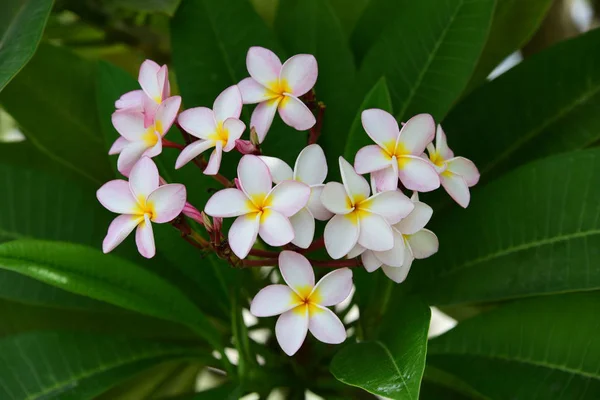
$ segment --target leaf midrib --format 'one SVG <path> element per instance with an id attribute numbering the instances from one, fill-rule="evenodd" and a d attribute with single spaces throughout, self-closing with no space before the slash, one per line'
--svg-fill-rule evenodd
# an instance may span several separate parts
<path id="1" fill-rule="evenodd" d="M 390 360 L 396 371 L 396 372 L 401 379 L 404 386 L 407 389 L 406 392 L 411 400 L 413 400 L 413 397 L 411 392 L 404 377 L 400 371 L 400 370 L 396 362 L 388 348 L 382 343 L 379 341 L 375 341 L 374 343 L 381 347 Z"/>

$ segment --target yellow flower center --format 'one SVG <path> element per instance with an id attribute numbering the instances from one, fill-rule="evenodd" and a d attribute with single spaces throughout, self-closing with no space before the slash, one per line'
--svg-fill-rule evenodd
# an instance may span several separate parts
<path id="1" fill-rule="evenodd" d="M 321 312 L 323 311 L 317 306 L 322 301 L 322 297 L 319 292 L 318 289 L 313 292 L 313 288 L 309 286 L 305 286 L 301 287 L 295 288 L 298 293 L 292 292 L 292 304 L 296 305 L 293 309 L 294 313 L 304 314 L 307 307 L 309 315 Z"/>
<path id="2" fill-rule="evenodd" d="M 226 145 L 228 141 L 229 133 L 227 129 L 223 127 L 223 122 L 219 122 L 217 125 L 215 132 L 210 135 L 209 134 L 209 139 L 216 141 L 220 141 L 224 147 Z"/>

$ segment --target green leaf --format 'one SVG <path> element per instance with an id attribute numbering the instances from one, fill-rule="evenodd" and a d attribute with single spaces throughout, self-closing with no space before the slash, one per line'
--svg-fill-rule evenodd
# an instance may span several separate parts
<path id="1" fill-rule="evenodd" d="M 179 345 L 128 338 L 121 336 L 111 336 L 49 331 L 51 332 L 33 332 L 7 338 L 0 340 L 0 397 L 8 399 L 34 399 L 58 397 L 65 400 L 90 399 L 133 375 L 167 359 L 190 357 L 201 357 L 200 353 L 191 348 Z"/>
<path id="2" fill-rule="evenodd" d="M 424 0 L 420 1 L 404 0 L 399 6 L 396 0 L 394 10 L 385 17 L 389 21 L 383 29 L 381 34 L 365 57 L 360 70 L 361 85 L 366 92 L 383 74 L 387 79 L 397 119 L 403 121 L 416 114 L 426 112 L 431 114 L 438 120 L 443 118 L 464 89 L 474 69 L 485 42 L 489 28 L 494 7 L 494 0 L 462 0 L 443 2 L 436 0 Z"/>
<path id="3" fill-rule="evenodd" d="M 340 22 L 343 31 L 346 37 L 350 36 L 361 16 L 369 4 L 370 0 L 356 0 L 352 1 L 342 0 L 329 0 L 329 2 Z"/>
<path id="4" fill-rule="evenodd" d="M 5 109 L 20 125 L 28 139 L 44 153 L 95 184 L 100 184 L 109 179 L 111 175 L 96 112 L 94 89 L 94 75 L 96 71 L 93 64 L 80 58 L 64 49 L 42 44 L 31 61 L 22 71 L 0 94 L 0 101 Z"/>
<path id="5" fill-rule="evenodd" d="M 473 87 L 482 83 L 492 70 L 505 58 L 525 45 L 535 32 L 543 20 L 552 4 L 552 0 L 531 0 L 526 2 L 515 0 L 497 0 L 496 6 L 489 35 L 470 82 L 468 86 Z"/>
<path id="6" fill-rule="evenodd" d="M 583 148 L 600 139 L 600 116 L 596 111 L 600 105 L 600 52 L 596 51 L 600 45 L 600 30 L 594 30 L 577 38 L 560 43 L 526 60 L 491 82 L 483 86 L 464 99 L 448 116 L 443 125 L 449 140 L 449 144 L 456 154 L 463 155 L 473 160 L 479 168 L 484 180 L 488 180 L 508 170 L 532 160 L 553 154 Z"/>
<path id="7" fill-rule="evenodd" d="M 346 384 L 359 387 L 371 393 L 393 399 L 411 399 L 415 400 L 419 398 L 419 390 L 425 364 L 425 358 L 427 351 L 427 335 L 430 318 L 430 311 L 428 306 L 416 299 L 405 299 L 389 311 L 381 331 L 380 340 L 376 341 L 350 344 L 341 349 L 334 357 L 330 366 L 330 370 L 335 377 Z"/>
<path id="8" fill-rule="evenodd" d="M 600 357 L 600 343 L 597 338 L 600 321 L 595 317 L 600 306 L 600 292 L 546 296 L 513 303 L 463 322 L 449 332 L 430 342 L 428 362 L 457 376 L 469 384 L 482 394 L 494 399 L 530 399 L 534 398 L 555 399 L 597 399 L 600 394 L 600 375 L 597 362 Z"/>
<path id="9" fill-rule="evenodd" d="M 439 253 L 427 259 L 416 262 L 407 282 L 412 284 L 413 290 L 426 297 L 430 304 L 451 304 L 488 301 L 535 295 L 600 289 L 600 269 L 595 267 L 600 251 L 600 223 L 598 203 L 600 196 L 600 148 L 556 156 L 528 164 L 474 192 L 468 210 L 456 208 L 437 220 L 435 214 L 431 228 L 439 237 L 440 247 Z"/>
<path id="10" fill-rule="evenodd" d="M 35 52 L 41 37 L 53 4 L 53 0 L 4 0 L 0 6 L 0 92 L 9 81 L 27 64 Z"/>
<path id="11" fill-rule="evenodd" d="M 197 307 L 176 288 L 166 281 L 146 270 L 128 261 L 109 255 L 104 255 L 98 251 L 84 246 L 66 243 L 26 240 L 20 240 L 0 245 L 0 268 L 15 271 L 71 292 L 83 295 L 147 315 L 185 324 L 214 346 L 219 347 L 219 334 Z"/>
<path id="12" fill-rule="evenodd" d="M 134 11 L 145 12 L 158 12 L 173 16 L 177 9 L 181 0 L 104 0 L 104 2 L 111 6 Z"/>

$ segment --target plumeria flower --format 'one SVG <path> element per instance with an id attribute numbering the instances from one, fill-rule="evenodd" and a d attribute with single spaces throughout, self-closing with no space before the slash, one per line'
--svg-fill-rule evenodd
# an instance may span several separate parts
<path id="1" fill-rule="evenodd" d="M 258 156 L 250 155 L 245 155 L 240 160 L 237 171 L 239 188 L 232 188 L 224 189 L 214 194 L 206 204 L 205 213 L 214 217 L 237 217 L 229 230 L 228 236 L 229 244 L 233 252 L 241 259 L 246 257 L 255 242 L 258 234 L 268 244 L 272 246 L 281 246 L 289 243 L 294 239 L 295 235 L 289 218 L 305 207 L 309 199 L 311 190 L 306 184 L 295 181 L 283 181 L 272 188 L 272 180 L 268 167 Z"/>
<path id="2" fill-rule="evenodd" d="M 436 135 L 436 147 L 431 142 L 427 147 L 430 160 L 435 166 L 440 176 L 441 184 L 449 195 L 462 207 L 466 208 L 470 201 L 470 193 L 469 188 L 478 183 L 480 176 L 478 169 L 473 162 L 463 157 L 454 157 L 454 154 L 447 144 L 446 136 L 441 126 L 442 125 L 438 125 Z"/>
<path id="3" fill-rule="evenodd" d="M 159 172 L 153 161 L 147 157 L 142 157 L 132 169 L 129 178 L 129 182 L 119 179 L 110 181 L 103 185 L 97 192 L 97 198 L 104 207 L 115 213 L 122 214 L 114 219 L 108 228 L 108 232 L 103 242 L 103 248 L 104 254 L 110 252 L 117 246 L 137 227 L 136 236 L 136 244 L 141 255 L 147 258 L 155 256 L 155 246 L 151 222 L 158 223 L 165 223 L 173 220 L 181 213 L 186 203 L 186 187 L 181 184 L 166 184 L 159 187 Z"/>
<path id="4" fill-rule="evenodd" d="M 400 130 L 397 122 L 393 116 L 387 112 L 379 109 L 370 109 L 362 112 L 361 117 L 363 126 L 368 135 L 377 144 L 367 146 L 359 150 L 356 156 L 354 167 L 359 174 L 374 173 L 379 187 L 389 190 L 396 188 L 398 178 L 407 189 L 423 192 L 435 190 L 440 186 L 440 179 L 433 165 L 428 160 L 421 157 L 427 145 L 433 140 L 435 133 L 435 123 L 430 114 L 419 114 L 408 120 Z"/>
<path id="5" fill-rule="evenodd" d="M 245 104 L 259 103 L 251 117 L 251 126 L 256 129 L 260 143 L 262 143 L 271 125 L 277 110 L 283 121 L 288 125 L 300 131 L 309 129 L 317 122 L 310 109 L 298 98 L 313 88 L 317 79 L 318 71 L 317 62 L 314 56 L 307 54 L 296 55 L 287 60 L 283 65 L 278 57 L 270 50 L 260 47 L 251 47 L 248 52 L 246 60 L 247 68 L 251 77 L 244 79 L 238 84 Z"/>
<path id="6" fill-rule="evenodd" d="M 432 208 L 419 200 L 418 193 L 414 192 L 411 201 L 415 204 L 412 212 L 398 223 L 392 226 L 394 237 L 394 247 L 390 250 L 381 252 L 368 250 L 358 244 L 348 255 L 348 259 L 361 255 L 362 262 L 368 272 L 372 272 L 381 267 L 386 275 L 395 282 L 400 283 L 405 280 L 414 259 L 421 259 L 429 257 L 438 251 L 439 245 L 437 236 L 432 232 L 424 228 L 429 221 L 433 213 Z"/>
<path id="7" fill-rule="evenodd" d="M 287 285 L 277 284 L 264 287 L 252 300 L 250 311 L 254 316 L 263 317 L 280 315 L 277 321 L 275 331 L 278 342 L 285 353 L 290 356 L 296 353 L 304 341 L 309 330 L 313 336 L 322 342 L 332 344 L 342 343 L 346 338 L 346 332 L 343 324 L 337 316 L 328 307 L 338 304 L 348 297 L 352 289 L 352 271 L 347 268 L 338 269 L 326 274 L 315 286 L 315 279 L 312 267 L 307 259 L 300 254 L 290 251 L 282 251 L 279 256 L 279 269 Z"/>
<path id="8" fill-rule="evenodd" d="M 112 115 L 112 122 L 115 128 L 121 136 L 114 143 L 109 151 L 109 155 L 119 154 L 117 165 L 118 170 L 127 177 L 134 164 L 144 156 L 151 157 L 156 156 L 162 152 L 162 139 L 166 134 L 175 120 L 181 104 L 181 97 L 177 96 L 173 96 L 162 102 L 158 107 L 150 125 L 146 125 L 144 121 L 144 113 L 133 110 L 117 110 Z"/>
<path id="9" fill-rule="evenodd" d="M 189 145 L 181 152 L 176 162 L 175 168 L 178 169 L 206 150 L 214 147 L 207 166 L 204 172 L 207 175 L 216 175 L 219 170 L 223 151 L 228 152 L 234 149 L 236 140 L 240 138 L 245 128 L 245 124 L 239 120 L 243 104 L 240 92 L 237 86 L 233 85 L 226 89 L 215 99 L 212 110 L 206 107 L 197 107 L 182 112 L 179 116 L 178 121 L 182 128 L 194 136 L 200 139 Z"/>
<path id="10" fill-rule="evenodd" d="M 293 171 L 287 163 L 280 159 L 274 157 L 260 156 L 269 168 L 274 183 L 276 184 L 288 180 L 293 180 L 304 183 L 311 188 L 311 193 L 307 206 L 291 217 L 290 221 L 294 229 L 295 237 L 292 243 L 301 248 L 308 248 L 313 241 L 315 229 L 315 219 L 323 221 L 330 219 L 333 214 L 323 206 L 320 199 L 321 193 L 324 187 L 323 183 L 327 175 L 327 165 L 325 155 L 321 147 L 316 144 L 312 144 L 302 150 L 297 159 Z"/>
<path id="11" fill-rule="evenodd" d="M 336 215 L 327 223 L 324 233 L 325 246 L 330 256 L 334 259 L 338 259 L 346 255 L 357 243 L 365 248 L 378 251 L 383 251 L 392 249 L 394 242 L 393 234 L 390 224 L 395 224 L 411 212 L 414 207 L 412 202 L 398 190 L 378 193 L 370 197 L 369 185 L 365 178 L 358 174 L 346 160 L 340 157 L 339 162 L 343 184 L 332 182 L 326 184 L 321 195 L 321 201 L 327 209 Z"/>

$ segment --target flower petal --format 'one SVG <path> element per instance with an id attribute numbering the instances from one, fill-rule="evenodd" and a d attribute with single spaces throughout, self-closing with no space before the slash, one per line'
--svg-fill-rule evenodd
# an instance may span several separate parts
<path id="1" fill-rule="evenodd" d="M 240 185 L 242 189 L 246 194 L 248 198 L 252 200 L 258 207 L 262 206 L 262 203 L 267 196 L 271 189 L 272 185 L 270 173 L 267 166 L 259 157 L 252 155 L 244 155 L 241 159 L 238 165 L 237 172 Z"/>
<path id="2" fill-rule="evenodd" d="M 387 221 L 381 216 L 377 214 L 365 212 L 361 212 L 359 219 L 360 221 L 360 233 L 358 239 L 358 243 L 365 248 L 376 251 L 383 251 L 392 249 L 394 242 L 392 230 Z"/>
<path id="3" fill-rule="evenodd" d="M 340 319 L 331 310 L 324 307 L 317 306 L 310 308 L 309 329 L 313 336 L 321 342 L 331 344 L 339 344 L 346 340 L 346 331 L 344 326 Z"/>
<path id="4" fill-rule="evenodd" d="M 424 203 L 419 201 L 414 201 L 414 208 L 410 214 L 397 224 L 394 227 L 404 234 L 409 235 L 413 234 L 419 231 L 424 228 L 431 218 L 433 213 L 433 209 L 428 205 Z"/>
<path id="5" fill-rule="evenodd" d="M 353 286 L 352 279 L 352 271 L 348 268 L 340 268 L 326 274 L 317 284 L 314 288 L 310 296 L 310 300 L 324 307 L 336 305 L 344 300 L 349 296 Z"/>
<path id="6" fill-rule="evenodd" d="M 234 118 L 239 119 L 241 112 L 243 103 L 242 102 L 242 96 L 237 85 L 232 85 L 218 95 L 213 104 L 213 109 L 217 123 L 222 122 L 229 118 Z"/>
<path id="7" fill-rule="evenodd" d="M 202 139 L 194 142 L 185 147 L 181 152 L 176 160 L 175 169 L 178 169 L 185 165 L 196 157 L 203 152 L 215 146 L 215 142 L 211 140 L 202 140 Z"/>
<path id="8" fill-rule="evenodd" d="M 223 146 L 221 141 L 217 141 L 215 144 L 215 148 L 211 154 L 207 166 L 203 172 L 206 175 L 216 175 L 219 170 L 221 162 L 223 149 L 222 146 Z"/>
<path id="9" fill-rule="evenodd" d="M 329 220 L 333 215 L 323 204 L 321 201 L 321 196 L 325 185 L 315 185 L 311 187 L 311 193 L 308 202 L 307 207 L 315 219 L 322 221 Z"/>
<path id="10" fill-rule="evenodd" d="M 325 181 L 328 171 L 326 157 L 321 147 L 317 144 L 311 144 L 303 149 L 297 158 L 294 169 L 294 179 L 311 186 L 321 184 Z"/>
<path id="11" fill-rule="evenodd" d="M 144 215 L 144 220 L 141 221 L 137 227 L 136 234 L 136 243 L 138 250 L 142 256 L 146 258 L 153 258 L 156 252 L 152 226 L 149 218 L 147 214 Z"/>
<path id="12" fill-rule="evenodd" d="M 389 166 L 381 170 L 377 171 L 373 171 L 371 174 L 371 187 L 373 193 L 377 193 L 385 191 L 396 190 L 398 187 L 398 168 L 397 163 L 393 163 Z"/>
<path id="13" fill-rule="evenodd" d="M 384 265 L 382 268 L 383 271 L 388 278 L 397 283 L 402 283 L 406 278 L 410 270 L 411 265 L 399 267 L 392 267 Z"/>
<path id="14" fill-rule="evenodd" d="M 117 168 L 119 172 L 125 176 L 129 176 L 132 169 L 135 164 L 141 159 L 143 155 L 148 149 L 147 145 L 143 142 L 131 142 L 120 152 L 117 162 Z"/>
<path id="15" fill-rule="evenodd" d="M 456 157 L 447 160 L 447 170 L 455 174 L 462 176 L 469 187 L 471 187 L 477 184 L 479 180 L 480 176 L 478 169 L 472 161 L 463 157 Z"/>
<path id="16" fill-rule="evenodd" d="M 448 146 L 446 136 L 441 126 L 438 123 L 436 133 L 436 140 L 435 147 L 437 154 L 438 152 L 445 161 L 455 156 L 452 151 Z"/>
<path id="17" fill-rule="evenodd" d="M 294 96 L 302 96 L 314 87 L 318 74 L 317 60 L 313 55 L 307 54 L 298 54 L 288 59 L 283 65 L 279 76 L 281 85 L 289 89 Z"/>
<path id="18" fill-rule="evenodd" d="M 285 250 L 280 253 L 278 261 L 280 271 L 285 282 L 291 288 L 301 297 L 307 297 L 312 290 L 315 284 L 315 279 L 313 269 L 307 258 L 300 254 L 289 250 Z"/>
<path id="19" fill-rule="evenodd" d="M 410 199 L 399 190 L 380 192 L 359 204 L 358 209 L 363 210 L 380 215 L 386 219 L 389 224 L 395 224 L 408 215 L 414 210 L 414 204 Z"/>
<path id="20" fill-rule="evenodd" d="M 151 60 L 145 60 L 141 65 L 139 70 L 138 81 L 140 85 L 146 94 L 157 103 L 161 103 L 163 90 L 162 84 L 159 83 L 158 74 L 161 67 L 155 62 Z"/>
<path id="21" fill-rule="evenodd" d="M 352 201 L 353 205 L 362 201 L 369 197 L 370 191 L 369 184 L 365 178 L 355 172 L 354 168 L 342 157 L 340 157 L 339 162 L 340 170 L 343 183 L 348 196 Z"/>
<path id="22" fill-rule="evenodd" d="M 180 184 L 167 184 L 159 187 L 151 193 L 148 197 L 146 204 L 153 209 L 152 222 L 159 223 L 163 223 L 171 221 L 177 217 L 182 211 L 186 203 L 186 189 L 184 185 Z"/>
<path id="23" fill-rule="evenodd" d="M 413 256 L 417 259 L 421 259 L 429 257 L 437 252 L 439 248 L 439 242 L 437 237 L 431 230 L 424 229 L 414 234 L 407 237 L 408 242 L 410 246 Z"/>
<path id="24" fill-rule="evenodd" d="M 407 121 L 402 128 L 396 146 L 397 150 L 401 149 L 402 153 L 420 156 L 424 151 L 427 146 L 434 139 L 436 127 L 432 116 L 428 114 L 418 114 Z"/>
<path id="25" fill-rule="evenodd" d="M 439 188 L 440 184 L 440 179 L 434 167 L 429 161 L 417 156 L 402 156 L 398 158 L 398 172 L 399 178 L 402 183 L 407 189 L 422 192 L 428 192 Z"/>
<path id="26" fill-rule="evenodd" d="M 396 119 L 389 113 L 380 109 L 369 109 L 363 111 L 361 114 L 361 119 L 363 127 L 371 139 L 382 148 L 388 151 L 389 154 L 393 154 L 400 131 Z"/>
<path id="27" fill-rule="evenodd" d="M 357 243 L 352 250 L 348 253 L 346 257 L 349 259 L 357 257 L 364 253 L 366 251 L 368 251 L 366 249 Z"/>
<path id="28" fill-rule="evenodd" d="M 120 180 L 113 180 L 106 183 L 100 188 L 98 190 L 96 194 L 98 200 L 105 208 L 112 212 L 122 214 L 140 214 L 141 212 L 140 208 L 129 187 L 129 183 L 127 181 L 118 179 Z"/>
<path id="29" fill-rule="evenodd" d="M 238 189 L 232 188 L 228 188 L 219 191 L 212 195 L 206 205 L 204 210 L 207 215 L 214 217 L 234 217 L 246 214 L 252 211 L 254 207 L 247 197 L 245 193 Z"/>
<path id="30" fill-rule="evenodd" d="M 289 165 L 279 158 L 267 156 L 259 156 L 260 159 L 266 164 L 269 169 L 273 182 L 273 183 L 277 184 L 283 181 L 293 179 L 293 171 Z"/>
<path id="31" fill-rule="evenodd" d="M 144 99 L 146 96 L 143 90 L 133 90 L 122 95 L 115 103 L 115 108 L 120 109 L 127 109 L 133 111 L 142 112 L 143 110 Z"/>
<path id="32" fill-rule="evenodd" d="M 134 166 L 131 171 L 129 178 L 129 184 L 133 194 L 136 199 L 145 201 L 149 195 L 151 193 L 159 187 L 159 173 L 155 163 L 149 157 L 142 157 Z"/>
<path id="33" fill-rule="evenodd" d="M 299 131 L 303 131 L 308 129 L 315 125 L 316 119 L 312 112 L 301 100 L 294 96 L 290 95 L 285 95 L 279 104 L 278 107 L 279 114 L 283 121 L 289 126 Z"/>
<path id="34" fill-rule="evenodd" d="M 294 238 L 294 231 L 289 219 L 282 214 L 274 210 L 263 210 L 260 221 L 259 234 L 262 239 L 268 244 L 272 246 L 282 246 L 291 242 Z"/>
<path id="35" fill-rule="evenodd" d="M 103 242 L 103 252 L 107 253 L 111 251 L 121 243 L 135 228 L 140 222 L 144 220 L 144 217 L 140 215 L 130 215 L 127 214 L 116 217 L 109 226 L 107 234 Z"/>
<path id="36" fill-rule="evenodd" d="M 163 136 L 168 132 L 176 118 L 180 108 L 181 102 L 181 96 L 174 96 L 167 99 L 161 103 L 156 112 L 155 119 L 155 129 Z"/>
<path id="37" fill-rule="evenodd" d="M 125 137 L 128 141 L 138 141 L 143 139 L 143 137 L 147 130 L 144 125 L 144 116 L 141 112 L 137 112 L 128 110 L 118 110 L 113 113 L 111 117 L 112 123 L 115 128 L 121 136 Z"/>
<path id="38" fill-rule="evenodd" d="M 311 192 L 311 190 L 309 186 L 303 183 L 295 181 L 285 181 L 278 184 L 270 191 L 265 200 L 265 205 L 270 209 L 275 210 L 287 217 L 289 217 L 295 214 L 307 205 Z"/>
<path id="39" fill-rule="evenodd" d="M 282 66 L 280 59 L 271 51 L 262 47 L 254 46 L 249 49 L 246 59 L 246 66 L 251 77 L 264 86 L 268 88 L 278 84 L 279 76 Z"/>
<path id="40" fill-rule="evenodd" d="M 272 123 L 279 104 L 281 100 L 281 97 L 277 97 L 260 103 L 254 110 L 251 117 L 250 127 L 254 127 L 255 129 L 260 143 L 262 143 L 271 126 Z"/>
<path id="41" fill-rule="evenodd" d="M 392 162 L 392 157 L 389 156 L 387 152 L 378 145 L 369 145 L 360 149 L 355 156 L 355 160 L 354 167 L 357 173 L 364 174 L 385 169 L 391 166 Z"/>
<path id="42" fill-rule="evenodd" d="M 125 138 L 121 136 L 117 138 L 109 150 L 108 154 L 111 155 L 115 155 L 120 153 L 130 142 Z"/>
<path id="43" fill-rule="evenodd" d="M 250 311 L 255 317 L 268 317 L 281 314 L 301 304 L 300 299 L 287 285 L 276 284 L 274 285 L 270 285 L 260 290 L 251 302 Z"/>
<path id="44" fill-rule="evenodd" d="M 303 249 L 308 248 L 313 241 L 315 229 L 315 219 L 307 208 L 304 208 L 289 218 L 293 228 L 295 236 L 291 243 Z"/>
<path id="45" fill-rule="evenodd" d="M 273 92 L 252 78 L 248 77 L 239 82 L 238 85 L 244 104 L 253 104 L 262 102 L 273 98 L 279 96 L 277 93 Z"/>
<path id="46" fill-rule="evenodd" d="M 240 120 L 235 118 L 227 118 L 223 124 L 223 129 L 227 132 L 228 140 L 226 144 L 223 149 L 225 152 L 229 152 L 235 148 L 236 140 L 240 139 L 246 127 L 244 123 Z"/>
<path id="47" fill-rule="evenodd" d="M 157 78 L 159 83 L 159 87 L 163 88 L 162 89 L 162 93 L 161 94 L 163 99 L 169 98 L 170 94 L 170 84 L 168 78 L 168 69 L 167 65 L 163 65 L 159 70 L 157 74 Z"/>
<path id="48" fill-rule="evenodd" d="M 359 222 L 354 212 L 347 215 L 335 215 L 327 224 L 324 231 L 324 240 L 326 249 L 329 255 L 334 259 L 339 259 L 349 253 L 353 248 L 357 242 L 359 235 Z"/>
<path id="49" fill-rule="evenodd" d="M 381 267 L 382 263 L 375 255 L 373 251 L 371 250 L 367 250 L 362 253 L 361 258 L 362 263 L 365 268 L 369 273 L 374 271 Z"/>
<path id="50" fill-rule="evenodd" d="M 328 182 L 323 189 L 320 198 L 321 202 L 326 209 L 335 214 L 346 214 L 352 211 L 352 206 L 344 185 L 337 182 Z"/>
<path id="51" fill-rule="evenodd" d="M 401 267 L 404 260 L 405 245 L 405 241 L 403 235 L 397 230 L 393 229 L 394 243 L 393 248 L 389 250 L 385 251 L 377 252 L 373 255 L 382 263 L 394 267 Z"/>
<path id="52" fill-rule="evenodd" d="M 275 331 L 277 340 L 282 349 L 288 356 L 292 356 L 298 351 L 305 339 L 308 331 L 309 320 L 308 313 L 308 307 L 305 305 L 301 305 L 280 315 L 276 323 Z"/>
<path id="53" fill-rule="evenodd" d="M 235 255 L 241 259 L 244 259 L 248 254 L 253 245 L 256 241 L 259 229 L 260 219 L 260 213 L 250 213 L 238 217 L 234 222 L 229 230 L 228 237 L 229 244 Z"/>
<path id="54" fill-rule="evenodd" d="M 446 191 L 461 207 L 466 208 L 468 207 L 470 200 L 470 195 L 469 188 L 463 177 L 459 175 L 453 173 L 449 171 L 444 171 L 440 177 L 442 185 Z"/>
<path id="55" fill-rule="evenodd" d="M 216 127 L 215 115 L 211 109 L 204 107 L 195 107 L 181 112 L 178 117 L 178 122 L 184 130 L 194 136 L 205 140 L 210 138 L 216 131 L 217 125 Z"/>

